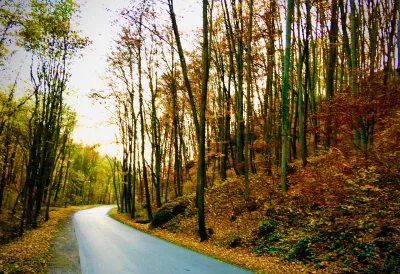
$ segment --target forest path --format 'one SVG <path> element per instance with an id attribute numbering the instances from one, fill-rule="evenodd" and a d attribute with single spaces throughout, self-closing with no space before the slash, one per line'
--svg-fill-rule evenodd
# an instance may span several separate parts
<path id="1" fill-rule="evenodd" d="M 150 273 L 176 274 L 185 273 L 185 274 L 204 273 L 210 274 L 215 273 L 252 273 L 244 269 L 217 260 L 195 252 L 150 235 L 130 227 L 115 220 L 108 216 L 108 212 L 113 206 L 101 206 L 95 208 L 79 211 L 73 215 L 76 236 L 78 241 L 81 267 L 83 274 L 87 274 L 116 273 L 120 274 L 127 273 L 141 273 L 145 274 Z"/>

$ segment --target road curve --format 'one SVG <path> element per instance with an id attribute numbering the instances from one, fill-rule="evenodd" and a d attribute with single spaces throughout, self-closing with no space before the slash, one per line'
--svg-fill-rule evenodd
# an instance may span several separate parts
<path id="1" fill-rule="evenodd" d="M 121 223 L 108 216 L 107 213 L 113 206 L 101 206 L 95 208 L 79 211 L 73 215 L 75 230 L 78 242 L 81 267 L 83 274 L 121 274 L 128 273 L 151 274 L 161 273 L 164 274 L 178 274 L 182 273 L 189 274 L 210 274 L 214 273 L 218 274 L 233 273 L 251 273 L 250 271 L 231 265 L 203 255 L 142 232 Z"/>

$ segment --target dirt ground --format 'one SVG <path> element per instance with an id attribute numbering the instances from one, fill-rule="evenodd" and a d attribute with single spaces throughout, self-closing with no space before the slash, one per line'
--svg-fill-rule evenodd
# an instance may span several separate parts
<path id="1" fill-rule="evenodd" d="M 66 224 L 58 231 L 56 235 L 53 239 L 51 243 L 51 254 L 52 258 L 47 269 L 47 273 L 52 274 L 76 274 L 81 273 L 81 268 L 79 256 L 79 250 L 78 243 L 76 238 L 72 215 Z"/>

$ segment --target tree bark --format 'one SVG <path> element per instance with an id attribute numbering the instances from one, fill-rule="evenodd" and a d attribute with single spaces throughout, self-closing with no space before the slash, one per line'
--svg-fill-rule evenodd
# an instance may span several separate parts
<path id="1" fill-rule="evenodd" d="M 282 101 L 281 106 L 282 118 L 282 149 L 281 172 L 281 185 L 282 191 L 286 192 L 288 188 L 287 185 L 287 177 L 288 143 L 288 93 L 289 81 L 290 57 L 291 41 L 291 37 L 292 19 L 294 11 L 294 0 L 288 0 L 287 3 L 288 9 L 286 19 L 286 42 L 284 56 L 284 71 L 282 85 Z"/>
<path id="2" fill-rule="evenodd" d="M 208 22 L 208 0 L 203 0 L 203 33 L 202 56 L 202 87 L 201 91 L 200 112 L 199 142 L 198 155 L 197 189 L 198 197 L 197 195 L 198 213 L 198 231 L 201 241 L 207 240 L 207 235 L 205 223 L 204 193 L 205 188 L 206 176 L 205 148 L 206 128 L 206 120 L 205 116 L 207 104 L 208 81 L 209 77 L 209 67 L 210 63 L 209 59 Z"/>

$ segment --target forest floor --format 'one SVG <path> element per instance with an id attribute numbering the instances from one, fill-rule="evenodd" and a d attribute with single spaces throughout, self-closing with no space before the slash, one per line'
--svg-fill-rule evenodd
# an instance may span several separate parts
<path id="1" fill-rule="evenodd" d="M 268 176 L 261 171 L 251 176 L 250 183 L 250 200 L 244 201 L 244 183 L 242 179 L 231 174 L 225 182 L 216 181 L 207 187 L 205 194 L 206 225 L 209 236 L 208 241 L 200 242 L 197 232 L 197 211 L 195 207 L 195 185 L 188 180 L 185 184 L 186 193 L 192 193 L 170 201 L 154 212 L 152 222 L 145 224 L 147 216 L 143 206 L 139 204 L 136 213 L 136 221 L 131 220 L 129 214 L 119 214 L 115 209 L 110 213 L 112 217 L 137 228 L 170 241 L 229 262 L 243 266 L 260 273 L 382 273 L 392 274 L 400 273 L 400 111 L 395 118 L 389 119 L 387 124 L 376 133 L 374 142 L 365 153 L 344 147 L 321 151 L 319 156 L 309 157 L 307 165 L 303 167 L 301 161 L 290 163 L 289 190 L 286 194 L 279 189 L 280 178 L 278 172 Z M 194 169 L 191 177 L 196 178 Z"/>
<path id="2" fill-rule="evenodd" d="M 46 222 L 40 222 L 38 228 L 24 232 L 23 236 L 16 238 L 5 244 L 0 244 L 0 273 L 47 273 L 50 260 L 54 271 L 50 273 L 80 273 L 79 258 L 78 248 L 72 225 L 71 216 L 75 211 L 93 207 L 94 205 L 90 206 L 72 206 L 65 208 L 51 208 L 50 216 L 50 220 Z M 8 227 L 15 227 L 15 220 L 6 212 L 4 212 L 1 220 L 7 220 Z M 60 260 L 60 256 L 56 252 L 56 250 L 61 250 L 64 249 L 63 260 Z M 64 272 L 65 268 L 71 272 Z"/>

